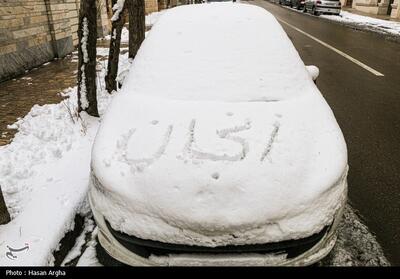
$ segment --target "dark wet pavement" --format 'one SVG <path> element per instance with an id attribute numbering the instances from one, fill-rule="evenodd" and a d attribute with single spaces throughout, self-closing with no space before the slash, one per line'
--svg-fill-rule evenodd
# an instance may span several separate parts
<path id="1" fill-rule="evenodd" d="M 26 115 L 35 104 L 43 105 L 60 102 L 63 98 L 59 93 L 68 88 L 76 86 L 77 62 L 78 62 L 77 53 L 75 52 L 62 59 L 54 60 L 34 69 L 19 77 L 11 80 L 0 83 L 0 145 L 4 145 L 10 143 L 17 130 L 9 129 L 6 126 L 13 124 L 17 119 Z M 109 41 L 105 40 L 98 40 L 97 47 L 104 48 L 109 48 Z M 121 54 L 127 53 L 128 44 L 121 44 Z M 107 56 L 98 56 L 98 61 L 102 61 L 107 60 Z"/>
<path id="2" fill-rule="evenodd" d="M 20 117 L 24 117 L 31 109 L 33 105 L 37 104 L 41 105 L 60 102 L 63 98 L 59 93 L 65 89 L 76 85 L 76 76 L 77 62 L 74 62 L 72 54 L 64 58 L 52 61 L 28 72 L 24 75 L 18 78 L 0 83 L 0 145 L 8 144 L 12 139 L 16 131 L 15 130 L 7 129 L 7 125 L 11 125 Z"/>
<path id="3" fill-rule="evenodd" d="M 356 30 L 307 14 L 300 13 L 262 0 L 256 0 L 249 2 L 265 8 L 274 15 L 301 30 L 334 47 L 384 74 L 383 77 L 376 76 L 287 25 L 281 24 L 296 48 L 306 65 L 317 65 L 320 69 L 320 75 L 317 81 L 317 85 L 332 109 L 344 134 L 348 148 L 349 170 L 348 182 L 349 186 L 349 199 L 354 208 L 360 212 L 370 230 L 376 234 L 378 241 L 382 246 L 387 257 L 393 265 L 400 265 L 400 143 L 400 94 L 400 44 L 385 39 L 380 35 L 370 32 L 364 32 Z"/>

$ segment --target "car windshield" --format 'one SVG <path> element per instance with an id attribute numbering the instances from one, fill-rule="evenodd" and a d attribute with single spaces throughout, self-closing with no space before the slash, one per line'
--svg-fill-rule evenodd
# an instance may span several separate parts
<path id="1" fill-rule="evenodd" d="M 129 75 L 125 84 L 131 93 L 149 96 L 164 97 L 170 99 L 188 100 L 251 101 L 278 101 L 305 93 L 310 86 L 314 86 L 306 70 L 303 62 L 284 31 L 277 21 L 271 14 L 260 8 L 249 5 L 236 5 L 232 3 L 216 3 L 212 5 L 199 5 L 195 8 L 188 6 L 182 6 L 166 12 L 161 16 L 148 35 L 136 57 Z"/>

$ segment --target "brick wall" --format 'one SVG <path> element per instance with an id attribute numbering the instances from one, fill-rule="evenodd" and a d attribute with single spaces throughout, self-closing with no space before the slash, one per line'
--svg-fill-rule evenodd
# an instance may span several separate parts
<path id="1" fill-rule="evenodd" d="M 78 43 L 77 28 L 78 30 L 78 15 L 80 0 L 0 0 L 0 81 L 8 79 L 22 73 L 27 70 L 42 64 L 56 57 L 62 57 L 71 52 Z M 99 36 L 105 36 L 109 31 L 109 22 L 105 7 L 106 0 L 98 0 L 98 32 Z"/>
<path id="2" fill-rule="evenodd" d="M 49 57 L 53 57 L 52 46 L 47 42 L 51 41 L 46 6 L 43 0 L 0 0 L 0 80 L 7 78 L 14 73 L 23 71 L 26 68 L 21 66 L 27 64 L 27 70 L 31 66 L 40 64 L 47 61 Z M 30 64 L 26 62 L 30 60 Z M 17 55 L 18 52 L 22 55 Z"/>
<path id="3" fill-rule="evenodd" d="M 0 0 L 0 82 L 15 76 L 21 74 L 25 71 L 51 60 L 56 57 L 62 57 L 71 52 L 78 43 L 77 28 L 78 30 L 78 16 L 80 0 Z M 98 35 L 103 36 L 107 35 L 111 29 L 108 13 L 107 15 L 107 1 L 111 6 L 111 0 L 98 0 Z M 146 14 L 159 11 L 159 4 L 161 9 L 165 7 L 167 0 L 145 0 Z M 174 0 L 170 0 L 170 6 L 176 6 L 178 1 Z"/>

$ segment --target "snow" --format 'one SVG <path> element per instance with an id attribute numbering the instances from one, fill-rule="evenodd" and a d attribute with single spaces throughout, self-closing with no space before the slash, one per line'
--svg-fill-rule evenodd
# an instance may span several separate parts
<path id="1" fill-rule="evenodd" d="M 321 17 L 331 20 L 343 23 L 355 24 L 359 26 L 364 27 L 370 28 L 378 31 L 382 33 L 388 33 L 394 35 L 400 35 L 400 22 L 380 19 L 359 15 L 349 12 L 345 11 L 341 11 L 340 16 L 326 15 L 321 15 Z"/>
<path id="2" fill-rule="evenodd" d="M 84 110 L 88 108 L 89 107 L 89 103 L 87 99 L 86 81 L 85 69 L 85 65 L 82 65 L 81 68 L 81 80 L 80 89 L 81 87 L 80 94 L 80 98 L 81 108 Z"/>
<path id="3" fill-rule="evenodd" d="M 311 77 L 314 81 L 318 78 L 319 74 L 319 68 L 313 65 L 308 65 L 310 66 L 306 66 L 306 68 L 309 73 Z"/>
<path id="4" fill-rule="evenodd" d="M 83 27 L 82 33 L 83 31 L 83 37 L 81 41 L 81 48 L 83 56 L 83 64 L 81 67 L 81 80 L 80 89 L 81 87 L 80 94 L 80 98 L 81 108 L 84 110 L 88 108 L 89 107 L 89 103 L 87 99 L 86 80 L 85 70 L 85 66 L 89 61 L 88 52 L 87 50 L 88 34 L 89 36 L 88 21 L 86 17 L 83 20 L 83 24 L 82 29 Z"/>
<path id="5" fill-rule="evenodd" d="M 146 50 L 146 56 L 138 54 L 134 67 L 142 69 L 128 81 L 132 90 L 136 91 L 140 90 L 141 94 L 151 96 L 166 96 L 170 98 L 191 100 L 220 98 L 220 100 L 244 101 L 259 99 L 260 88 L 268 88 L 270 94 L 263 94 L 262 98 L 267 101 L 284 99 L 294 92 L 303 92 L 305 84 L 296 82 L 302 79 L 311 81 L 297 52 L 289 40 L 281 40 L 286 34 L 272 15 L 268 16 L 261 8 L 235 3 L 214 3 L 205 5 L 196 5 L 200 9 L 212 11 L 209 16 L 210 20 L 196 25 L 194 20 L 200 16 L 195 9 L 180 7 L 168 10 L 162 15 L 154 26 L 143 44 Z M 260 56 L 259 45 L 264 45 L 279 58 L 271 60 L 265 55 Z M 190 75 L 197 78 L 190 78 L 190 82 L 175 82 L 177 76 L 189 77 Z M 236 28 L 234 32 L 223 22 L 227 20 L 233 21 Z M 254 16 L 242 15 L 243 9 L 255 11 Z M 257 24 L 268 27 L 268 34 L 257 28 Z M 217 84 L 223 84 L 224 91 L 216 93 Z M 159 52 L 159 45 L 156 40 L 163 40 L 163 51 Z M 230 7 L 229 15 L 223 15 L 226 7 Z M 182 17 L 188 14 L 186 22 L 182 23 Z M 269 44 L 277 38 L 280 43 Z M 224 72 L 224 75 L 215 75 L 214 72 Z M 186 92 L 186 96 L 178 96 L 181 92 Z M 253 45 L 248 45 L 248 41 L 254 41 Z M 284 78 L 287 82 L 276 82 Z M 175 16 L 167 16 L 176 11 Z M 247 90 L 249 94 L 243 94 L 243 90 Z M 211 72 L 209 65 L 214 65 Z M 292 60 L 293 55 L 298 59 Z M 175 65 L 172 72 L 171 65 Z M 221 55 L 210 55 L 214 53 Z"/>
<path id="6" fill-rule="evenodd" d="M 87 49 L 88 35 L 89 35 L 88 22 L 87 18 L 85 17 L 83 20 L 83 24 L 82 29 L 83 27 L 82 33 L 83 31 L 83 36 L 81 42 L 81 48 L 83 55 L 83 60 L 86 65 L 89 61 Z"/>
<path id="7" fill-rule="evenodd" d="M 121 37 L 121 43 L 129 43 L 129 29 L 124 26 L 123 28 L 122 26 Z M 118 38 L 117 37 L 116 29 L 114 29 L 113 38 L 114 39 Z M 104 37 L 107 40 L 111 40 L 111 35 L 108 35 Z"/>
<path id="8" fill-rule="evenodd" d="M 62 105 L 58 104 L 52 108 L 43 108 L 52 111 L 57 115 L 45 115 L 50 112 L 43 112 L 34 120 L 30 119 L 34 115 L 28 114 L 21 123 L 20 130 L 12 143 L 4 148 L 0 149 L 1 167 L 2 171 L 1 182 L 5 195 L 6 202 L 14 219 L 5 226 L 0 227 L 1 242 L 0 251 L 6 251 L 6 245 L 17 247 L 24 243 L 29 243 L 29 252 L 19 256 L 17 260 L 12 262 L 1 253 L 0 258 L 0 265 L 46 265 L 52 262 L 51 251 L 55 249 L 65 232 L 73 228 L 73 219 L 80 204 L 86 195 L 88 179 L 90 148 L 97 126 L 97 121 L 86 116 L 83 118 L 87 126 L 86 132 L 87 136 L 83 137 L 81 130 L 81 123 L 74 125 Z"/>
<path id="9" fill-rule="evenodd" d="M 162 11 L 150 13 L 151 14 L 146 15 L 145 21 L 145 25 L 150 27 L 154 25 L 158 20 L 160 17 L 165 11 L 166 10 L 162 10 Z"/>
<path id="10" fill-rule="evenodd" d="M 122 44 L 126 43 L 125 44 L 129 43 L 129 32 L 128 28 L 124 27 L 123 28 L 121 32 L 121 44 Z M 105 37 L 106 40 L 110 40 L 112 36 L 108 35 L 106 36 Z M 148 32 L 145 32 L 145 36 L 147 36 Z M 116 34 L 115 35 L 116 37 Z"/>
<path id="11" fill-rule="evenodd" d="M 315 85 L 300 57 L 276 19 L 263 9 L 255 6 L 229 3 L 214 4 L 183 6 L 166 11 L 153 27 L 138 53 L 120 93 L 112 100 L 97 134 L 92 153 L 93 187 L 89 190 L 96 210 L 105 216 L 113 228 L 138 237 L 172 243 L 209 246 L 271 242 L 305 237 L 321 230 L 323 226 L 330 224 L 336 211 L 346 200 L 347 151 L 343 136 L 332 112 Z M 164 51 L 158 51 L 161 43 Z"/>
<path id="12" fill-rule="evenodd" d="M 58 247 L 60 241 L 67 231 L 71 230 L 74 226 L 74 218 L 84 202 L 87 194 L 90 170 L 90 154 L 93 142 L 100 120 L 89 116 L 83 112 L 78 118 L 77 109 L 77 87 L 64 90 L 61 94 L 70 97 L 59 103 L 41 106 L 35 105 L 25 117 L 20 119 L 10 127 L 19 129 L 10 145 L 0 146 L 0 183 L 6 203 L 12 218 L 10 223 L 0 226 L 0 266 L 22 265 L 35 266 L 52 265 L 54 260 L 52 254 Z M 104 90 L 104 77 L 106 69 L 102 66 L 99 70 L 98 103 L 100 115 L 104 113 L 112 96 Z M 9 250 L 8 246 L 16 249 L 24 246 L 26 242 L 29 246 L 29 250 L 16 254 L 17 259 L 11 260 L 5 256 Z M 124 71 L 130 63 L 127 53 L 120 57 L 120 68 Z"/>
<path id="13" fill-rule="evenodd" d="M 61 266 L 65 266 L 73 260 L 77 258 L 82 254 L 82 250 L 86 243 L 86 235 L 94 230 L 95 224 L 94 226 L 94 221 L 90 218 L 85 218 L 84 228 L 82 233 L 80 234 L 76 240 L 75 244 L 63 261 L 61 265 Z"/>
<path id="14" fill-rule="evenodd" d="M 85 251 L 80 258 L 77 264 L 77 266 L 102 266 L 99 262 L 97 258 L 95 247 L 97 244 L 96 240 L 94 239 L 93 239 L 89 242 L 88 246 Z"/>
<path id="15" fill-rule="evenodd" d="M 363 29 L 366 29 L 380 33 L 398 36 L 400 35 L 400 22 L 395 20 L 388 20 L 380 19 L 368 16 L 364 16 L 360 15 L 347 11 L 341 10 L 340 15 L 331 15 L 323 14 L 319 16 L 319 17 L 352 26 L 357 26 Z M 294 8 L 290 8 L 289 6 L 281 6 L 283 7 L 299 13 L 303 12 L 302 10 L 298 10 Z M 313 15 L 308 14 L 309 16 Z"/>
<path id="16" fill-rule="evenodd" d="M 161 11 L 159 12 L 154 12 L 147 15 L 146 15 L 145 19 L 146 23 L 146 27 L 152 27 L 159 18 L 164 12 L 165 11 Z M 121 43 L 128 43 L 129 41 L 129 32 L 128 28 L 124 26 L 121 32 Z M 111 40 L 111 35 L 106 35 L 108 36 L 103 37 L 107 40 Z M 114 30 L 113 37 L 115 40 L 116 36 L 116 30 Z M 146 34 L 148 33 L 147 31 Z"/>
<path id="17" fill-rule="evenodd" d="M 124 26 L 121 32 L 121 41 L 119 42 L 124 43 L 128 43 L 129 41 L 129 32 L 128 28 Z M 116 39 L 116 29 L 114 29 L 113 35 L 113 39 Z M 111 40 L 111 35 L 108 35 L 106 36 L 105 37 L 106 40 Z"/>
<path id="18" fill-rule="evenodd" d="M 111 21 L 115 21 L 119 20 L 120 16 L 120 14 L 123 10 L 124 8 L 125 0 L 117 0 L 116 4 L 113 6 L 112 10 L 114 11 L 113 15 L 111 19 Z"/>
<path id="19" fill-rule="evenodd" d="M 344 211 L 344 216 L 337 229 L 338 237 L 335 245 L 329 255 L 321 261 L 316 264 L 319 266 L 390 266 L 390 265 L 374 235 L 370 232 L 357 213 L 348 203 Z M 95 247 L 98 244 L 94 238 L 98 230 L 94 230 L 92 237 L 87 246 L 88 246 L 81 256 L 77 266 L 101 266 L 97 257 Z M 243 261 L 243 264 L 254 265 L 261 262 L 259 258 L 252 258 L 251 261 Z M 192 266 L 197 263 L 191 260 L 188 256 L 186 264 Z M 154 260 L 163 264 L 163 258 L 153 257 Z M 215 262 L 211 262 L 210 265 L 215 265 Z M 180 263 L 182 263 L 182 258 L 179 258 Z M 105 264 L 112 264 L 111 262 Z"/>

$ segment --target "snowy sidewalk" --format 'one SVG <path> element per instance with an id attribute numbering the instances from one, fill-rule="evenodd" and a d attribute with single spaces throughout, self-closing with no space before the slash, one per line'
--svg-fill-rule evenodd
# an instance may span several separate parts
<path id="1" fill-rule="evenodd" d="M 32 265 L 37 266 L 52 265 L 54 260 L 52 252 L 57 250 L 60 241 L 66 232 L 74 228 L 74 217 L 84 203 L 89 182 L 91 146 L 99 124 L 99 119 L 91 117 L 84 113 L 79 118 L 76 113 L 77 107 L 77 88 L 64 89 L 63 95 L 70 97 L 57 104 L 35 105 L 27 115 L 11 126 L 18 130 L 11 144 L 0 147 L 0 184 L 12 218 L 11 222 L 0 227 L 0 266 L 19 265 Z M 112 97 L 104 89 L 104 81 L 105 69 L 100 61 L 97 66 L 101 68 L 98 74 L 98 100 L 100 115 L 104 111 Z M 120 68 L 121 72 L 129 68 L 128 54 L 124 53 L 120 59 Z M 7 253 L 26 246 L 30 249 L 19 253 Z M 98 53 L 107 53 L 106 49 L 98 48 Z"/>
<path id="2" fill-rule="evenodd" d="M 25 76 L 10 82 L 12 86 L 8 87 L 9 100 L 0 103 L 4 109 L 8 104 L 10 108 L 5 124 L 17 132 L 11 143 L 0 147 L 0 185 L 12 219 L 10 223 L 0 226 L 0 266 L 42 266 L 54 264 L 54 252 L 60 248 L 60 241 L 66 233 L 74 228 L 74 218 L 76 214 L 87 208 L 86 195 L 89 183 L 91 150 L 93 141 L 101 118 L 93 118 L 84 113 L 79 116 L 77 112 L 77 87 L 67 87 L 75 85 L 76 72 L 77 50 L 69 58 L 61 60 L 65 65 L 56 71 L 52 66 L 54 62 L 47 63 L 40 68 L 47 67 L 53 71 L 37 70 L 36 78 L 31 71 Z M 108 49 L 100 46 L 97 50 L 97 92 L 99 112 L 102 116 L 112 97 L 105 89 L 104 79 L 106 72 Z M 129 70 L 131 61 L 128 57 L 127 48 L 121 48 L 119 67 L 119 78 Z M 12 96 L 13 90 L 25 91 L 35 88 L 24 105 L 24 110 L 17 110 L 16 105 L 22 99 L 23 93 Z M 49 76 L 52 83 L 59 86 L 43 86 L 33 87 L 37 84 L 49 82 Z M 8 142 L 12 137 L 2 129 L 1 134 Z M 47 91 L 42 100 L 38 97 L 40 91 Z M 152 23 L 157 20 L 157 16 L 152 14 Z M 63 83 L 65 75 L 69 77 L 68 82 Z M 124 30 L 124 39 L 127 40 L 127 30 Z M 12 124 L 16 116 L 18 121 Z M 25 109 L 29 112 L 25 117 Z M 68 97 L 60 102 L 63 97 Z"/>
<path id="3" fill-rule="evenodd" d="M 7 125 L 13 124 L 17 119 L 25 116 L 35 104 L 41 105 L 60 102 L 63 99 L 59 93 L 68 88 L 76 85 L 76 75 L 77 63 L 72 61 L 72 55 L 68 55 L 67 57 L 43 64 L 43 65 L 28 72 L 24 76 L 0 83 L 0 145 L 4 145 L 10 143 L 16 131 L 7 129 Z"/>
<path id="4" fill-rule="evenodd" d="M 400 19 L 396 18 L 393 18 L 389 15 L 377 15 L 366 13 L 350 7 L 342 7 L 342 11 L 344 11 L 358 15 L 363 16 L 369 17 L 377 19 L 389 21 L 394 22 L 399 22 L 400 24 Z"/>
<path id="5" fill-rule="evenodd" d="M 383 19 L 387 17 L 378 16 L 374 17 L 357 11 L 357 15 L 354 9 L 343 9 L 339 16 L 331 15 L 322 15 L 319 17 L 326 19 L 355 28 L 356 29 L 367 31 L 370 31 L 390 36 L 397 41 L 400 41 L 400 21 L 395 20 L 391 20 Z"/>

